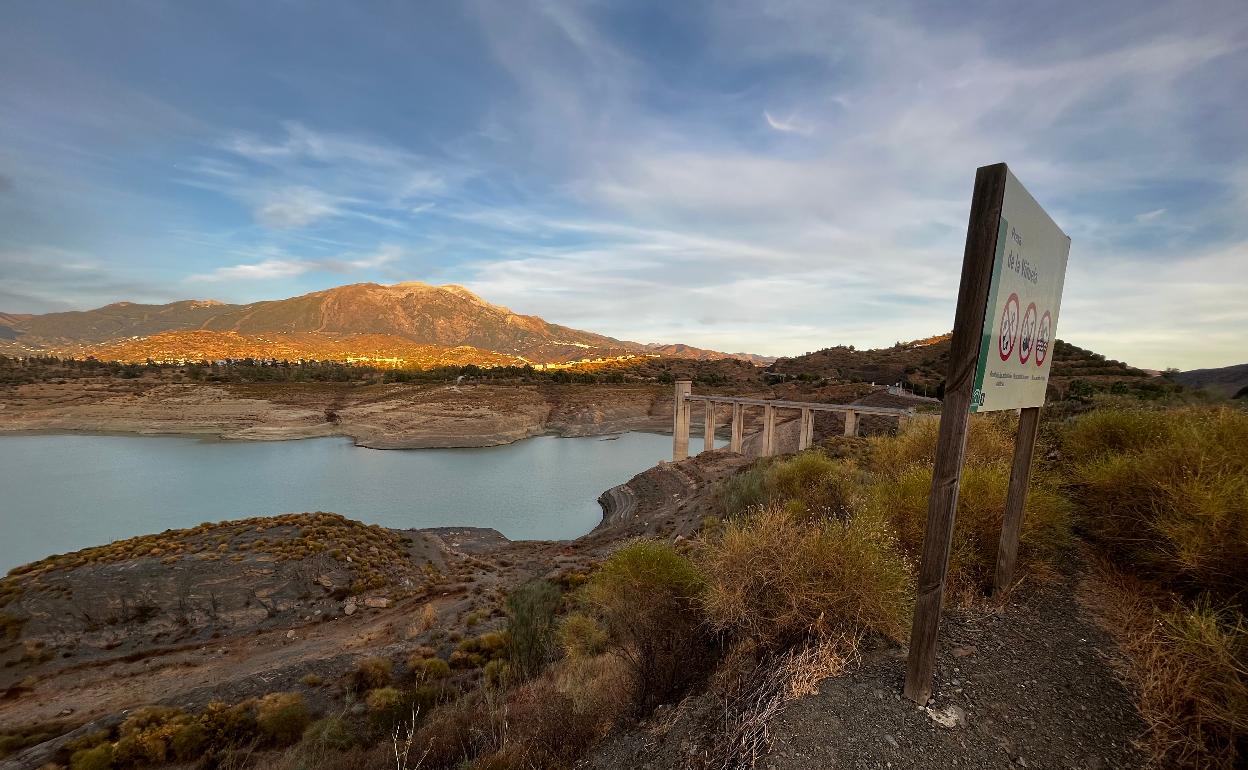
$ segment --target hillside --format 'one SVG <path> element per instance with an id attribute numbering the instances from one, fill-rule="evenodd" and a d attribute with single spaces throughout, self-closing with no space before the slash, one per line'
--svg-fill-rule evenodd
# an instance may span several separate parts
<path id="1" fill-rule="evenodd" d="M 262 357 L 298 356 L 333 360 L 371 357 L 376 350 L 400 351 L 409 346 L 422 346 L 403 362 L 412 366 L 440 360 L 489 365 L 500 362 L 562 362 L 648 353 L 673 357 L 707 359 L 743 357 L 754 362 L 770 360 L 708 351 L 681 345 L 645 345 L 561 326 L 490 303 L 462 287 L 409 282 L 390 285 L 353 284 L 286 299 L 238 305 L 196 299 L 154 306 L 121 301 L 95 310 L 32 315 L 0 314 L 0 353 L 16 355 L 53 354 L 142 361 L 156 350 L 167 359 L 196 359 L 197 351 L 247 349 L 247 355 Z M 435 349 L 461 349 L 455 353 L 442 353 Z M 466 354 L 480 350 L 478 359 Z"/>
<path id="2" fill-rule="evenodd" d="M 1217 368 L 1192 370 L 1170 375 L 1170 379 L 1188 387 L 1205 389 L 1227 397 L 1237 397 L 1248 389 L 1248 363 Z"/>
<path id="3" fill-rule="evenodd" d="M 943 382 L 948 364 L 950 335 L 946 334 L 897 344 L 890 348 L 858 350 L 851 346 L 837 346 L 795 357 L 777 359 L 768 369 L 791 377 L 820 378 L 893 384 L 899 382 L 920 390 L 937 388 Z M 1152 374 L 1058 339 L 1055 345 L 1050 381 L 1054 387 L 1064 390 L 1076 379 L 1096 385 L 1118 382 L 1144 383 L 1155 379 Z"/>

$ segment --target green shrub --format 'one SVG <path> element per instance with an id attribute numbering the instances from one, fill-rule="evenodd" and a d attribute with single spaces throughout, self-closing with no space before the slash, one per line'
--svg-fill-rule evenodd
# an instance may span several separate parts
<path id="1" fill-rule="evenodd" d="M 531 678 L 544 666 L 548 658 L 554 631 L 555 616 L 562 602 L 562 595 L 557 586 L 546 580 L 536 580 L 525 584 L 512 591 L 507 599 L 508 623 L 508 640 L 507 655 L 513 671 L 522 678 Z"/>
<path id="2" fill-rule="evenodd" d="M 269 693 L 261 698 L 257 705 L 256 723 L 265 741 L 272 745 L 287 746 L 298 741 L 311 720 L 307 707 L 301 694 L 295 692 Z"/>
<path id="3" fill-rule="evenodd" d="M 1080 528 L 1106 547 L 1121 564 L 1141 569 L 1149 576 L 1180 588 L 1190 597 L 1209 590 L 1222 602 L 1235 602 L 1242 610 L 1248 602 L 1248 494 L 1248 413 L 1230 408 L 1190 408 L 1159 411 L 1117 409 L 1093 412 L 1079 418 L 1063 433 L 1062 449 L 1070 463 L 1068 490 L 1081 509 Z"/>
<path id="4" fill-rule="evenodd" d="M 856 637 L 869 630 L 900 641 L 907 627 L 914 588 L 909 566 L 885 520 L 864 516 L 820 522 L 803 521 L 774 505 L 728 525 L 721 537 L 704 544 L 698 555 L 699 563 L 709 582 L 702 602 L 711 627 L 751 641 L 761 647 L 777 649 L 813 634 L 845 634 Z"/>
<path id="5" fill-rule="evenodd" d="M 488 662 L 484 667 L 482 671 L 483 680 L 487 686 L 496 689 L 506 688 L 511 683 L 512 677 L 512 666 L 505 660 L 498 659 Z"/>
<path id="6" fill-rule="evenodd" d="M 206 735 L 206 745 L 220 748 L 245 744 L 254 739 L 257 731 L 256 719 L 250 702 L 229 705 L 219 702 L 208 703 L 198 720 Z"/>
<path id="7" fill-rule="evenodd" d="M 170 737 L 170 749 L 174 758 L 180 761 L 187 762 L 197 759 L 207 747 L 208 733 L 198 719 L 180 724 Z"/>
<path id="8" fill-rule="evenodd" d="M 829 458 L 823 451 L 809 451 L 786 459 L 765 461 L 746 471 L 728 478 L 717 491 L 718 502 L 729 515 L 737 515 L 751 508 L 772 504 L 791 504 L 795 513 L 803 512 L 817 517 L 846 518 L 860 505 L 864 475 L 853 461 Z"/>
<path id="9" fill-rule="evenodd" d="M 392 709 L 402 701 L 402 692 L 396 688 L 390 687 L 384 687 L 370 691 L 366 697 L 366 703 L 370 712 L 376 713 L 386 711 Z"/>
<path id="10" fill-rule="evenodd" d="M 449 677 L 450 673 L 450 667 L 447 661 L 436 657 L 423 659 L 418 666 L 413 667 L 414 672 L 418 674 L 421 678 L 428 680 L 440 680 Z"/>
<path id="11" fill-rule="evenodd" d="M 612 555 L 580 590 L 579 599 L 583 608 L 601 624 L 608 637 L 608 650 L 624 659 L 631 669 L 636 684 L 637 708 L 643 712 L 687 686 L 701 671 L 707 656 L 707 641 L 701 630 L 700 600 L 706 583 L 695 565 L 668 545 L 639 539 Z"/>
<path id="12" fill-rule="evenodd" d="M 70 762 L 70 770 L 110 770 L 113 766 L 114 755 L 112 744 L 105 743 L 93 748 L 80 750 L 72 754 Z"/>
<path id="13" fill-rule="evenodd" d="M 594 618 L 582 612 L 573 612 L 565 616 L 559 625 L 557 633 L 561 648 L 568 657 L 592 657 L 600 654 L 605 650 L 608 640 L 607 633 Z"/>
<path id="14" fill-rule="evenodd" d="M 312 723 L 304 733 L 303 742 L 317 749 L 327 749 L 337 751 L 345 751 L 355 746 L 355 736 L 346 721 L 340 717 L 325 717 Z"/>

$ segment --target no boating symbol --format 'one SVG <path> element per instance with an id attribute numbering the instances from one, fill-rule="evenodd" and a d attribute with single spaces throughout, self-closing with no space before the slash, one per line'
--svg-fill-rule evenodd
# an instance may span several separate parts
<path id="1" fill-rule="evenodd" d="M 1046 311 L 1040 319 L 1037 335 L 1035 352 L 1036 356 L 1035 361 L 1037 366 L 1042 366 L 1047 356 L 1052 334 L 1052 325 L 1050 312 Z"/>
<path id="2" fill-rule="evenodd" d="M 1002 361 L 1007 361 L 1013 354 L 1016 344 L 1020 324 L 1019 299 L 1017 293 L 1011 293 L 1002 310 L 998 348 L 999 355 Z"/>
<path id="3" fill-rule="evenodd" d="M 1037 321 L 1037 309 L 1035 303 L 1030 303 L 1023 317 L 1020 335 L 1019 352 L 1020 362 L 1024 364 L 1028 361 L 1035 346 Z"/>

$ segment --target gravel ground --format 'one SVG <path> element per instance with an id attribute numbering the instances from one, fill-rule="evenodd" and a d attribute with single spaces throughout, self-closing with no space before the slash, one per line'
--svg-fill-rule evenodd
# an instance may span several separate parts
<path id="1" fill-rule="evenodd" d="M 840 768 L 1077 768 L 1089 770 L 1142 767 L 1146 760 L 1133 744 L 1144 730 L 1130 696 L 1113 671 L 1114 645 L 1074 601 L 1072 577 L 1017 597 L 1001 610 L 948 610 L 943 623 L 934 699 L 923 709 L 901 696 L 905 651 L 895 648 L 867 653 L 861 666 L 821 684 L 818 694 L 790 702 L 770 724 L 771 751 L 758 762 L 758 768 L 805 770 Z M 677 726 L 662 733 L 652 728 L 609 738 L 594 754 L 589 765 L 598 768 L 701 768 L 714 753 L 714 698 L 707 696 L 686 701 L 686 709 L 701 712 L 667 720 Z"/>

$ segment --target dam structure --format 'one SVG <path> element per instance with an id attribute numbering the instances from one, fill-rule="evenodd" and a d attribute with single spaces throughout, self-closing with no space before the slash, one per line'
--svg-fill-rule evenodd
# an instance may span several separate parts
<path id="1" fill-rule="evenodd" d="M 761 456 L 777 455 L 776 427 L 778 410 L 799 411 L 801 420 L 798 434 L 797 451 L 808 449 L 813 443 L 815 411 L 842 413 L 844 420 L 844 436 L 858 436 L 860 416 L 871 415 L 893 417 L 900 423 L 915 414 L 914 408 L 879 407 L 862 404 L 835 404 L 701 394 L 693 394 L 691 380 L 677 380 L 674 387 L 673 440 L 673 461 L 685 460 L 689 455 L 690 415 L 692 402 L 701 402 L 705 405 L 704 418 L 704 446 L 712 447 L 717 426 L 715 404 L 731 405 L 729 452 L 743 453 L 745 414 L 746 409 L 761 407 L 763 411 Z"/>

